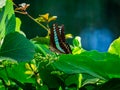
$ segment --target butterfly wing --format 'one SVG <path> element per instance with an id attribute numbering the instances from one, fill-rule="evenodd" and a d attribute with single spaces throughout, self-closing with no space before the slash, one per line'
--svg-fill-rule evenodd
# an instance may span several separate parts
<path id="1" fill-rule="evenodd" d="M 68 43 L 66 43 L 64 31 L 64 26 L 63 25 L 61 26 L 56 25 L 58 24 L 53 24 L 53 27 L 51 31 L 50 38 L 50 45 L 55 49 L 54 52 L 55 50 L 61 52 L 59 53 L 63 53 L 67 54 L 72 53 L 72 52 Z"/>
<path id="2" fill-rule="evenodd" d="M 64 51 L 60 50 L 59 46 L 60 47 L 59 45 L 58 38 L 56 31 L 56 29 L 59 29 L 55 27 L 57 26 L 54 24 L 53 25 L 53 26 L 51 30 L 50 37 L 50 50 L 58 53 L 64 53 Z"/>
<path id="3" fill-rule="evenodd" d="M 64 31 L 64 26 L 62 24 L 62 26 L 58 28 L 57 24 L 56 27 L 57 27 L 56 30 L 58 38 L 59 44 L 63 51 L 67 54 L 72 53 L 70 47 L 68 43 L 66 43 Z"/>

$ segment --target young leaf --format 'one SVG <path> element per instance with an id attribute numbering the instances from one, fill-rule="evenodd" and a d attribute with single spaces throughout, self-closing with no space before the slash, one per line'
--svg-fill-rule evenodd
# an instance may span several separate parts
<path id="1" fill-rule="evenodd" d="M 20 34 L 16 32 L 12 33 L 11 33 L 5 36 L 3 43 L 1 47 L 0 54 L 0 56 L 9 57 L 14 59 L 18 61 L 24 61 L 31 60 L 33 58 L 34 52 L 34 47 L 32 43 L 21 34 Z"/>

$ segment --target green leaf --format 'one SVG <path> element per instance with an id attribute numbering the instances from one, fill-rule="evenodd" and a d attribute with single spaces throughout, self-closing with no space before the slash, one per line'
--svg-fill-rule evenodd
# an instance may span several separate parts
<path id="1" fill-rule="evenodd" d="M 32 41 L 35 41 L 36 44 L 43 44 L 50 45 L 50 39 L 45 37 L 40 37 L 36 36 L 38 37 L 33 38 Z"/>
<path id="2" fill-rule="evenodd" d="M 35 51 L 34 52 L 34 47 L 32 43 L 21 34 L 20 34 L 16 32 L 12 33 L 11 33 L 5 36 L 2 46 L 1 45 L 0 55 L 5 57 L 9 57 L 14 59 L 18 61 L 27 61 L 32 59 Z"/>
<path id="3" fill-rule="evenodd" d="M 74 75 L 70 75 L 66 78 L 65 82 L 66 86 L 69 86 L 67 87 L 74 85 L 76 86 L 74 87 L 80 88 L 81 87 L 82 75 L 80 74 L 72 74 Z"/>
<path id="4" fill-rule="evenodd" d="M 115 54 L 120 56 L 120 36 L 119 38 L 113 41 L 110 46 L 108 50 L 109 53 Z"/>
<path id="5" fill-rule="evenodd" d="M 40 72 L 39 70 L 40 74 L 40 76 L 42 80 L 48 87 L 49 88 L 55 88 L 55 89 L 56 90 L 56 88 L 60 87 L 59 86 L 61 82 L 62 84 L 61 80 L 54 75 L 51 74 L 52 70 L 50 70 L 51 68 L 51 66 L 48 67 L 43 69 L 39 68 Z"/>
<path id="6" fill-rule="evenodd" d="M 3 8 L 2 9 L 0 13 L 0 40 L 7 34 L 15 31 L 15 16 L 13 6 L 13 2 L 11 0 L 7 0 L 6 3 L 5 7 Z"/>
<path id="7" fill-rule="evenodd" d="M 120 78 L 120 58 L 117 56 L 112 54 L 106 53 L 102 53 L 95 51 L 89 51 L 84 52 L 78 55 L 61 55 L 58 61 L 54 62 L 53 64 L 54 66 L 62 71 L 63 71 L 68 74 L 81 73 L 86 73 L 95 77 L 97 77 L 103 79 L 116 78 Z"/>
<path id="8" fill-rule="evenodd" d="M 50 55 L 50 50 L 47 48 L 49 47 L 43 44 L 34 44 L 35 48 L 35 51 L 40 53 L 41 54 L 45 56 L 49 53 Z"/>

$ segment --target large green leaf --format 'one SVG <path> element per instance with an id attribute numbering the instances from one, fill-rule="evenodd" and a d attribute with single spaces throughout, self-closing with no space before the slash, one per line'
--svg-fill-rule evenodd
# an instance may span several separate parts
<path id="1" fill-rule="evenodd" d="M 8 57 L 12 58 L 18 61 L 24 61 L 31 60 L 33 57 L 35 50 L 34 52 L 34 47 L 32 43 L 21 34 L 20 34 L 16 32 L 12 33 L 11 33 L 5 36 L 5 38 L 1 47 L 0 54 L 1 56 Z"/>
<path id="2" fill-rule="evenodd" d="M 78 55 L 61 55 L 58 61 L 54 62 L 53 65 L 57 68 L 65 72 L 66 73 L 70 74 L 77 73 L 86 73 L 99 78 L 109 79 L 110 78 L 120 78 L 120 58 L 116 55 L 115 55 L 108 53 L 102 53 L 95 51 L 87 51 L 85 52 L 84 52 Z"/>
<path id="3" fill-rule="evenodd" d="M 119 38 L 113 41 L 110 46 L 108 50 L 109 53 L 115 54 L 120 56 L 120 36 Z"/>
<path id="4" fill-rule="evenodd" d="M 5 7 L 2 8 L 0 12 L 0 40 L 2 38 L 7 34 L 11 32 L 14 32 L 15 30 L 15 18 L 13 6 L 12 0 L 7 0 L 6 3 Z"/>

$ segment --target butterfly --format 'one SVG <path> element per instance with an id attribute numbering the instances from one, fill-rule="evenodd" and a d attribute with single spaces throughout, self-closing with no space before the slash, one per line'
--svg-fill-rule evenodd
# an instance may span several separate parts
<path id="1" fill-rule="evenodd" d="M 58 26 L 57 24 L 53 24 L 53 26 L 51 30 L 50 37 L 50 48 L 51 50 L 56 52 L 59 53 L 68 54 L 72 53 L 71 49 L 69 45 L 66 41 L 64 31 L 64 25 Z"/>

